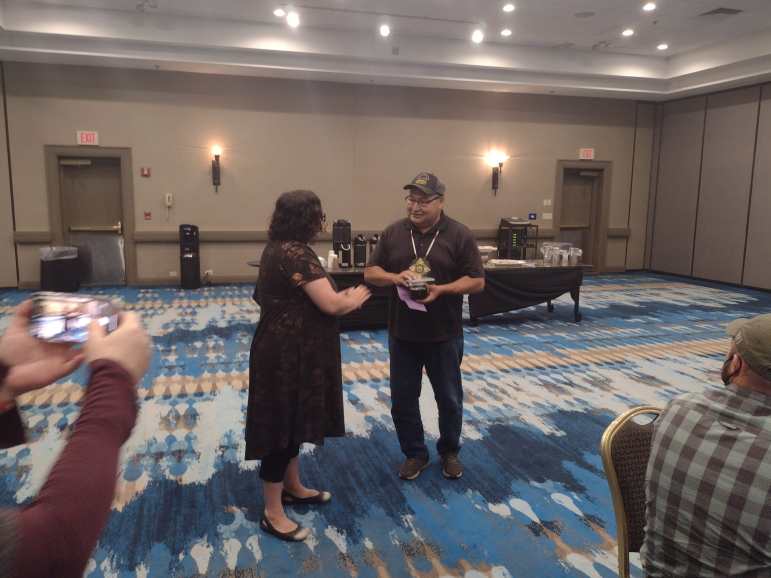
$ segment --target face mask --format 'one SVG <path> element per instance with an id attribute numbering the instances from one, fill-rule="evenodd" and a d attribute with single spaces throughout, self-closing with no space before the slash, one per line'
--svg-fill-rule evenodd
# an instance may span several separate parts
<path id="1" fill-rule="evenodd" d="M 729 368 L 730 364 L 735 357 L 732 355 L 724 361 L 721 371 L 721 378 L 723 382 L 726 386 L 730 384 L 731 380 L 739 373 L 739 369 L 729 374 Z"/>

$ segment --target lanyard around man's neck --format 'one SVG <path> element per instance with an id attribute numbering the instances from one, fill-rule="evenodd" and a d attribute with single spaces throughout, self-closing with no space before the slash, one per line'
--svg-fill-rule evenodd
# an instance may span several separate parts
<path id="1" fill-rule="evenodd" d="M 438 228 L 423 258 L 427 258 L 439 234 L 439 230 Z M 415 257 L 417 259 L 419 258 L 417 252 L 412 227 L 410 231 L 412 246 Z"/>

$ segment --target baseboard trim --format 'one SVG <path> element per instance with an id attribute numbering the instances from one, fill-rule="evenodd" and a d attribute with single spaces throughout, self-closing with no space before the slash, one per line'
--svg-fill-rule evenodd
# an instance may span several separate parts
<path id="1" fill-rule="evenodd" d="M 764 287 L 760 287 L 738 283 L 734 283 L 698 277 L 691 275 L 687 275 L 656 270 L 654 269 L 648 269 L 646 272 L 691 280 L 722 285 L 739 288 L 748 289 L 771 293 L 771 288 Z"/>

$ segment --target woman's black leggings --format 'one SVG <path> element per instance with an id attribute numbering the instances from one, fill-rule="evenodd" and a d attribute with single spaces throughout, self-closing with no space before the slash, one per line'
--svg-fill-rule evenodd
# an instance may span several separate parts
<path id="1" fill-rule="evenodd" d="M 273 452 L 262 458 L 260 468 L 259 477 L 264 481 L 274 483 L 278 483 L 283 481 L 289 463 L 294 457 L 298 456 L 300 447 L 299 445 L 294 445 L 287 448 Z"/>

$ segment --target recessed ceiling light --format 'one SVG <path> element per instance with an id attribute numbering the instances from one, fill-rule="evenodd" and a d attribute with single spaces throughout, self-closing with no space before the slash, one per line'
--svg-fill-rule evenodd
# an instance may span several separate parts
<path id="1" fill-rule="evenodd" d="M 288 25 L 293 28 L 297 28 L 300 24 L 300 18 L 298 13 L 294 11 L 290 11 L 286 16 L 286 20 Z"/>
<path id="2" fill-rule="evenodd" d="M 500 34 L 504 37 L 508 37 L 512 35 L 512 31 L 510 29 L 506 28 L 505 28 L 501 30 Z"/>
<path id="3" fill-rule="evenodd" d="M 654 11 L 657 7 L 656 3 L 654 2 L 647 2 L 647 3 L 643 5 L 642 9 L 647 12 L 649 12 Z"/>
<path id="4" fill-rule="evenodd" d="M 481 43 L 484 39 L 484 34 L 482 30 L 478 29 L 477 29 L 473 31 L 471 38 L 472 42 L 476 43 L 477 44 Z"/>
<path id="5" fill-rule="evenodd" d="M 634 29 L 628 28 L 622 31 L 622 36 L 627 37 L 629 37 L 635 34 L 635 33 Z"/>
<path id="6" fill-rule="evenodd" d="M 286 15 L 286 11 L 282 8 L 279 7 L 274 10 L 273 13 L 277 18 L 284 18 Z"/>
<path id="7" fill-rule="evenodd" d="M 516 9 L 515 8 L 514 4 L 510 3 L 506 3 L 502 8 L 503 11 L 509 13 L 514 11 Z"/>
<path id="8" fill-rule="evenodd" d="M 390 27 L 386 24 L 382 24 L 379 28 L 379 34 L 383 37 L 387 37 L 389 36 L 391 32 Z"/>
<path id="9" fill-rule="evenodd" d="M 670 46 L 666 43 L 660 43 L 657 47 L 658 50 L 663 51 L 667 50 L 669 47 Z"/>

